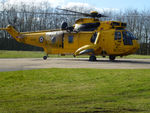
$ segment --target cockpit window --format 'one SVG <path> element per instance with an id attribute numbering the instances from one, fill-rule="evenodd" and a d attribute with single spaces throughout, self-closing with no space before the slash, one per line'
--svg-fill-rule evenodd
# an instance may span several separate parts
<path id="1" fill-rule="evenodd" d="M 115 40 L 121 40 L 121 32 L 117 32 L 119 31 L 115 32 Z"/>
<path id="2" fill-rule="evenodd" d="M 123 35 L 124 34 L 123 36 L 130 37 L 132 40 L 136 40 L 136 38 L 131 32 L 127 31 L 123 31 Z M 126 37 L 124 37 L 124 38 L 125 38 Z"/>
<path id="3" fill-rule="evenodd" d="M 99 28 L 100 24 L 99 22 L 96 23 L 88 23 L 82 24 L 78 25 L 80 24 L 75 25 L 75 30 L 80 31 L 93 31 L 97 29 L 98 26 Z"/>
<path id="4" fill-rule="evenodd" d="M 129 31 L 130 37 L 131 35 L 132 40 L 136 40 L 136 37 L 130 32 Z"/>
<path id="5" fill-rule="evenodd" d="M 127 31 L 123 31 L 122 34 L 123 32 L 123 37 L 124 45 L 133 45 L 132 40 L 136 40 L 136 38 L 132 33 Z"/>

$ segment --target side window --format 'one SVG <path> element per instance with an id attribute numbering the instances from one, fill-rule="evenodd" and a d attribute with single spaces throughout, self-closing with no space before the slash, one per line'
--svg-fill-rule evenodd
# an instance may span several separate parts
<path id="1" fill-rule="evenodd" d="M 90 40 L 93 44 L 94 43 L 96 39 L 97 36 L 97 32 L 95 32 L 92 36 Z"/>
<path id="2" fill-rule="evenodd" d="M 53 44 L 56 43 L 56 37 L 52 36 L 54 37 L 51 37 L 51 41 Z"/>
<path id="3" fill-rule="evenodd" d="M 71 36 L 68 36 L 68 41 L 69 43 L 73 43 L 73 38 L 75 37 Z"/>
<path id="4" fill-rule="evenodd" d="M 121 32 L 115 32 L 115 40 L 121 40 Z"/>

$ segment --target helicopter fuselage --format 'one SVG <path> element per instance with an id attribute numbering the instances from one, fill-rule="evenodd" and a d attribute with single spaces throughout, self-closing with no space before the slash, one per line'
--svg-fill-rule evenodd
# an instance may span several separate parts
<path id="1" fill-rule="evenodd" d="M 126 27 L 126 23 L 122 23 L 117 21 L 100 21 L 96 19 L 92 18 L 85 18 L 77 20 L 74 26 L 74 30 L 52 30 L 33 32 L 22 32 L 20 33 L 15 30 L 12 26 L 8 26 L 7 28 L 3 28 L 0 30 L 7 30 L 8 33 L 15 39 L 19 42 L 36 46 L 44 48 L 44 51 L 48 54 L 61 54 L 63 55 L 68 54 L 72 54 L 75 56 L 85 54 L 93 55 L 112 56 L 123 56 L 131 54 L 136 52 L 139 47 L 139 45 L 137 39 L 130 32 L 125 29 Z"/>

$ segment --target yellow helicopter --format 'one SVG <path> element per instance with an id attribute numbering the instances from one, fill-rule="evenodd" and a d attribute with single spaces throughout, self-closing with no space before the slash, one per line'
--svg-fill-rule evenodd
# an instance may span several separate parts
<path id="1" fill-rule="evenodd" d="M 90 55 L 89 60 L 90 61 L 96 61 L 96 55 L 100 55 L 104 57 L 108 55 L 110 60 L 115 60 L 116 56 L 125 56 L 136 52 L 139 48 L 139 44 L 136 38 L 131 32 L 126 30 L 126 28 L 127 24 L 119 21 L 100 21 L 99 18 L 107 16 L 100 14 L 96 11 L 92 11 L 90 14 L 73 11 L 65 9 L 60 9 L 62 10 L 80 14 L 81 15 L 87 17 L 85 18 L 81 18 L 77 20 L 73 26 L 69 27 L 68 26 L 66 22 L 62 22 L 61 29 L 55 30 L 49 30 L 33 32 L 19 32 L 17 31 L 11 26 L 10 25 L 5 28 L 0 28 L 0 30 L 6 30 L 16 41 L 27 44 L 35 46 L 42 47 L 47 55 L 42 58 L 46 60 L 48 56 L 48 54 L 59 54 L 63 55 L 72 54 L 74 57 L 80 55 L 86 54 Z"/>

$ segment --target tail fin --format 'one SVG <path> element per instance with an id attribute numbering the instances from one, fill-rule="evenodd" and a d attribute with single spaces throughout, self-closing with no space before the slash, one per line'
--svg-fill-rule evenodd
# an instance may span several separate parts
<path id="1" fill-rule="evenodd" d="M 11 25 L 9 25 L 5 28 L 0 28 L 0 30 L 6 30 L 16 41 L 21 42 L 22 40 L 20 36 L 20 33 L 14 29 Z"/>

